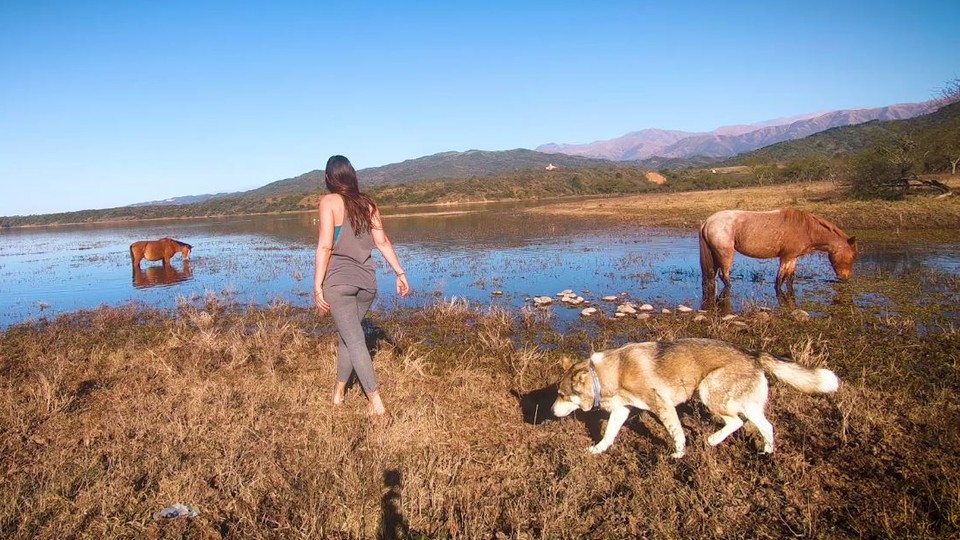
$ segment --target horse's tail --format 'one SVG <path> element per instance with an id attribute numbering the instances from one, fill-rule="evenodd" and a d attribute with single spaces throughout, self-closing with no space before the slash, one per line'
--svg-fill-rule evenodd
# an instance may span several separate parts
<path id="1" fill-rule="evenodd" d="M 705 224 L 700 227 L 699 236 L 700 262 L 702 277 L 702 282 L 704 287 L 711 286 L 715 286 L 715 280 L 719 267 L 712 249 L 709 244 L 706 237 L 706 226 Z"/>

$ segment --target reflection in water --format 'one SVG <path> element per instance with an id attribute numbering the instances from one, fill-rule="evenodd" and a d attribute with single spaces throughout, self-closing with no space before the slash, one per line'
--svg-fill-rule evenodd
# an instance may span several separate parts
<path id="1" fill-rule="evenodd" d="M 151 265 L 142 269 L 136 265 L 133 266 L 133 276 L 132 278 L 133 286 L 137 288 L 160 287 L 167 286 L 192 279 L 193 276 L 189 260 L 184 260 L 182 264 L 182 269 L 177 269 L 173 264 L 167 265 Z"/>

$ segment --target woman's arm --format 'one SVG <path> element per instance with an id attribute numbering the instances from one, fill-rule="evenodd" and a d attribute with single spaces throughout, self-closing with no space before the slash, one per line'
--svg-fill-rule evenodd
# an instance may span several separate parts
<path id="1" fill-rule="evenodd" d="M 411 288 L 407 280 L 405 272 L 402 267 L 391 242 L 385 232 L 379 210 L 375 208 L 372 218 L 371 234 L 377 249 L 381 252 L 385 259 L 397 275 L 396 291 L 401 297 L 405 297 L 411 292 Z"/>
<path id="2" fill-rule="evenodd" d="M 322 286 L 330 259 L 334 241 L 334 217 L 333 204 L 337 201 L 332 197 L 328 195 L 321 198 L 319 205 L 319 225 L 318 242 L 315 259 L 314 294 L 314 300 L 317 307 L 323 312 L 327 311 L 330 307 L 323 297 Z"/>

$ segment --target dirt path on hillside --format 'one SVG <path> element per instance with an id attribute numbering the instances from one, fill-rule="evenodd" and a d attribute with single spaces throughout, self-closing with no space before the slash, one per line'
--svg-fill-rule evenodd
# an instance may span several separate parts
<path id="1" fill-rule="evenodd" d="M 667 180 L 665 176 L 660 173 L 651 171 L 646 173 L 645 172 L 646 179 L 650 182 L 654 184 L 661 185 L 666 184 Z"/>

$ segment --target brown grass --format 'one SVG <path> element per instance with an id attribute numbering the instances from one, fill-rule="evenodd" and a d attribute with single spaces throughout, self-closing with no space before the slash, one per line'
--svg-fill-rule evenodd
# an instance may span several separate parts
<path id="1" fill-rule="evenodd" d="M 943 198 L 928 195 L 910 196 L 901 201 L 861 201 L 849 199 L 842 188 L 831 182 L 810 182 L 756 187 L 675 193 L 645 194 L 576 202 L 564 202 L 527 210 L 565 216 L 616 219 L 643 225 L 675 226 L 688 228 L 698 226 L 707 217 L 716 211 L 725 209 L 766 210 L 789 206 L 815 213 L 836 222 L 840 226 L 855 229 L 960 229 L 960 197 L 955 195 Z M 960 177 L 940 178 L 955 191 L 960 189 Z"/>
<path id="2" fill-rule="evenodd" d="M 364 417 L 365 399 L 355 386 L 340 409 L 327 405 L 334 378 L 334 339 L 329 320 L 287 306 L 247 310 L 224 307 L 215 299 L 168 314 L 133 308 L 106 308 L 7 329 L 0 337 L 0 537 L 13 538 L 719 538 L 956 537 L 960 532 L 960 375 L 960 334 L 938 309 L 912 304 L 917 289 L 904 289 L 889 312 L 872 313 L 845 303 L 822 307 L 830 315 L 799 324 L 784 315 L 765 322 L 746 313 L 746 330 L 715 319 L 700 324 L 685 316 L 584 323 L 564 334 L 554 332 L 538 317 L 452 302 L 373 318 L 375 360 L 390 418 L 385 422 Z M 777 430 L 777 454 L 760 457 L 757 431 L 747 428 L 714 449 L 703 442 L 716 425 L 698 404 L 680 409 L 688 440 L 688 456 L 673 461 L 664 428 L 648 413 L 635 413 L 608 454 L 591 457 L 585 449 L 598 438 L 604 416 L 590 413 L 557 421 L 546 414 L 561 354 L 578 355 L 625 341 L 704 335 L 794 356 L 804 364 L 829 366 L 844 382 L 834 397 L 805 396 L 773 382 L 769 416 Z M 178 502 L 195 506 L 201 514 L 195 519 L 152 519 L 154 512 Z M 887 287 L 883 278 L 863 278 L 862 287 Z"/>

